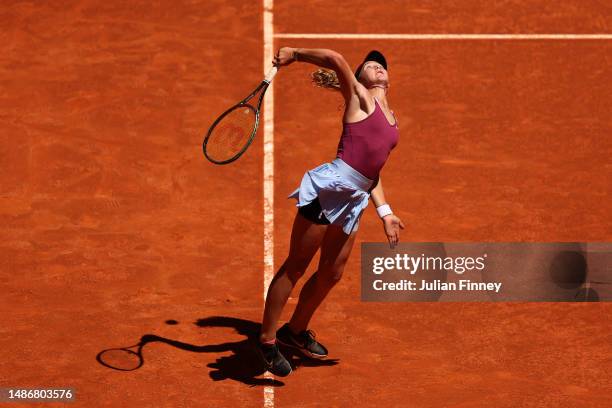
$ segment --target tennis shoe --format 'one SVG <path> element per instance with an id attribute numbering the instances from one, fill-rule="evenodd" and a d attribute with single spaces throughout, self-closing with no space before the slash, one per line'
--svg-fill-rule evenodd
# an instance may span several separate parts
<path id="1" fill-rule="evenodd" d="M 282 345 L 291 348 L 296 349 L 306 356 L 315 359 L 322 359 L 328 356 L 328 350 L 320 343 L 315 340 L 316 335 L 313 330 L 303 330 L 297 334 L 292 333 L 287 322 L 277 331 L 276 336 L 277 342 Z"/>
<path id="2" fill-rule="evenodd" d="M 277 344 L 267 345 L 258 341 L 257 350 L 260 358 L 264 365 L 266 370 L 277 376 L 283 377 L 288 376 L 292 372 L 292 368 L 289 362 L 282 354 L 279 349 Z"/>

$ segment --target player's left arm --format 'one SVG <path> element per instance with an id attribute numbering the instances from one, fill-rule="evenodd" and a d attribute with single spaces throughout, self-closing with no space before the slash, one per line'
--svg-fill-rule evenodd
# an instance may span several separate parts
<path id="1" fill-rule="evenodd" d="M 378 215 L 382 220 L 384 229 L 391 248 L 393 248 L 399 241 L 400 229 L 404 229 L 404 225 L 400 218 L 395 215 L 386 201 L 381 180 L 379 178 L 376 185 L 370 194 Z"/>

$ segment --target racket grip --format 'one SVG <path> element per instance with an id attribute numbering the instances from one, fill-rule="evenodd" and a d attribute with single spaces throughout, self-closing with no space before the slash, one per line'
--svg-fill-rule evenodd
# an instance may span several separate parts
<path id="1" fill-rule="evenodd" d="M 275 64 L 268 72 L 265 77 L 264 81 L 268 83 L 270 83 L 271 82 L 278 71 L 278 68 Z"/>

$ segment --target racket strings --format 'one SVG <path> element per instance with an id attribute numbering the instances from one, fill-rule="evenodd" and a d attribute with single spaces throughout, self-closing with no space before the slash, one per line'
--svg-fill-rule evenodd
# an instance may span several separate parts
<path id="1" fill-rule="evenodd" d="M 232 159 L 242 151 L 247 146 L 256 127 L 256 112 L 251 106 L 241 106 L 234 109 L 224 116 L 211 131 L 206 146 L 206 154 L 212 160 L 221 162 Z"/>

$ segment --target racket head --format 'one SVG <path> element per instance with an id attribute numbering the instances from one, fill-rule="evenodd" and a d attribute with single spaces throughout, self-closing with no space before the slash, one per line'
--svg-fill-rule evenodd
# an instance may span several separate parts
<path id="1" fill-rule="evenodd" d="M 216 164 L 227 164 L 232 162 L 239 158 L 247 149 L 253 140 L 258 128 L 259 120 L 259 111 L 247 103 L 240 103 L 227 110 L 223 114 L 218 117 L 210 128 L 203 143 L 203 151 L 206 158 L 210 161 Z"/>
<path id="2" fill-rule="evenodd" d="M 101 364 L 109 368 L 122 371 L 132 371 L 140 368 L 143 364 L 141 345 L 137 345 L 126 348 L 118 348 L 108 349 L 101 352 L 96 356 L 97 361 Z M 129 350 L 135 347 L 139 347 L 137 351 Z"/>

